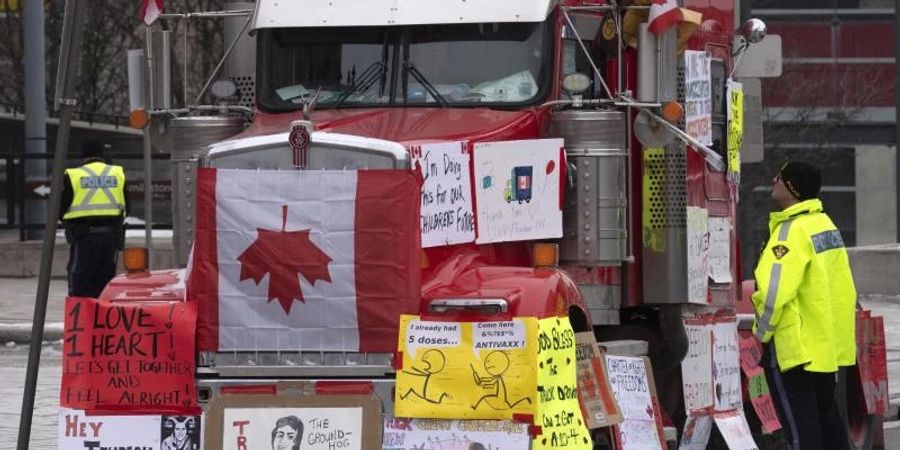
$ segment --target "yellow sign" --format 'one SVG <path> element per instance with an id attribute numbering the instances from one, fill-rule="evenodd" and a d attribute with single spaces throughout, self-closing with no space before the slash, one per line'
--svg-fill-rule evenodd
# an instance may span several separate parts
<path id="1" fill-rule="evenodd" d="M 552 317 L 538 321 L 537 389 L 539 395 L 536 422 L 541 428 L 541 434 L 535 437 L 532 447 L 533 450 L 561 448 L 591 450 L 592 443 L 579 403 L 577 383 L 576 341 L 575 334 L 567 318 Z"/>
<path id="2" fill-rule="evenodd" d="M 740 154 L 743 138 L 743 93 L 741 83 L 729 82 L 728 90 L 729 116 L 729 121 L 727 143 L 728 167 L 730 173 L 740 176 Z"/>
<path id="3" fill-rule="evenodd" d="M 533 318 L 517 318 L 510 321 L 490 322 L 443 322 L 423 321 L 418 316 L 402 315 L 398 349 L 402 352 L 402 367 L 397 370 L 395 394 L 395 416 L 412 418 L 473 419 L 512 419 L 514 414 L 534 414 L 536 405 L 537 320 Z"/>

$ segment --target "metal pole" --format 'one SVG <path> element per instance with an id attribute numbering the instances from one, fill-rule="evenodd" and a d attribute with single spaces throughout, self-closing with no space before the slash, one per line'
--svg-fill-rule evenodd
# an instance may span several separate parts
<path id="1" fill-rule="evenodd" d="M 897 242 L 900 242 L 900 17 L 897 16 L 900 14 L 900 0 L 895 0 L 895 83 L 894 87 L 895 95 L 895 167 L 894 175 L 895 191 L 895 225 Z"/>
<path id="2" fill-rule="evenodd" d="M 25 450 L 29 449 L 31 427 L 40 360 L 41 348 L 48 296 L 53 252 L 55 245 L 59 207 L 61 201 L 63 174 L 69 137 L 71 117 L 76 105 L 73 97 L 78 69 L 84 12 L 87 0 L 66 0 L 61 46 L 55 104 L 59 112 L 59 122 L 52 171 L 50 199 L 47 210 L 38 286 L 36 295 L 28 363 L 21 410 L 17 449 Z"/>
<path id="3" fill-rule="evenodd" d="M 42 2 L 23 2 L 24 61 L 25 133 L 25 150 L 27 155 L 41 155 L 36 158 L 24 158 L 25 181 L 43 181 L 47 175 L 47 164 L 43 157 L 46 152 L 46 87 L 44 37 L 44 10 Z M 40 224 L 46 217 L 46 204 L 41 200 L 25 201 L 25 220 L 24 224 Z M 29 230 L 25 228 L 26 239 L 42 239 L 41 230 Z"/>
<path id="4" fill-rule="evenodd" d="M 154 260 L 152 241 L 152 223 L 151 178 L 152 174 L 151 165 L 151 149 L 150 126 L 148 125 L 143 132 L 144 187 L 144 209 L 145 231 L 145 246 L 147 250 L 148 258 L 148 268 L 152 266 L 153 258 Z M 154 85 L 154 61 L 153 44 L 151 27 L 147 26 L 145 35 L 146 43 L 145 53 L 147 64 L 147 89 L 148 97 L 145 104 L 149 105 L 151 110 L 155 108 Z"/>

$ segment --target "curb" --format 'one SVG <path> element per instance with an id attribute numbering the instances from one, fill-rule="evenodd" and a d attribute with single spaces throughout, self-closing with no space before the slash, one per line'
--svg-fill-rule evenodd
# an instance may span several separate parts
<path id="1" fill-rule="evenodd" d="M 32 322 L 14 322 L 12 323 L 0 323 L 0 343 L 12 342 L 19 343 L 27 343 L 31 342 Z M 62 339 L 64 326 L 63 322 L 46 322 L 44 328 L 42 341 L 57 341 Z"/>

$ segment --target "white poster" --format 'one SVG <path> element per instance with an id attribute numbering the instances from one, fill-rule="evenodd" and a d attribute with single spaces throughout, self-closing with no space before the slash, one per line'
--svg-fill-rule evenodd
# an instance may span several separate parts
<path id="1" fill-rule="evenodd" d="M 712 128 L 711 65 L 710 55 L 703 51 L 685 50 L 684 55 L 685 95 L 685 133 L 697 139 L 703 144 L 712 145 Z"/>
<path id="2" fill-rule="evenodd" d="M 709 260 L 708 255 L 709 249 L 708 211 L 703 208 L 687 206 L 687 237 L 687 252 L 688 302 L 693 303 L 707 304 L 707 298 L 709 271 Z"/>
<path id="3" fill-rule="evenodd" d="M 76 450 L 114 448 L 128 448 L 154 450 L 202 450 L 203 421 L 201 416 L 120 415 L 105 416 L 101 415 L 86 415 L 84 411 L 62 408 L 59 415 L 58 436 L 58 450 Z"/>
<path id="4" fill-rule="evenodd" d="M 740 350 L 738 340 L 737 321 L 733 318 L 726 322 L 720 322 L 713 325 L 713 358 L 715 381 L 715 410 L 720 411 L 735 409 L 742 411 L 742 394 L 740 368 Z"/>
<path id="5" fill-rule="evenodd" d="M 686 413 L 690 415 L 692 411 L 702 410 L 713 406 L 713 380 L 712 357 L 712 325 L 700 323 L 690 323 L 686 320 L 685 327 L 689 343 L 688 352 L 681 364 L 682 374 L 683 393 L 685 402 Z"/>
<path id="6" fill-rule="evenodd" d="M 417 163 L 421 169 L 424 182 L 422 187 L 421 206 L 422 248 L 471 242 L 475 240 L 474 223 L 474 214 L 472 206 L 472 194 L 469 167 L 470 156 L 467 150 L 467 144 L 463 142 L 425 144 L 412 148 L 414 167 Z"/>
<path id="7" fill-rule="evenodd" d="M 528 450 L 531 440 L 526 423 L 496 420 L 415 419 L 385 418 L 382 448 L 385 450 Z"/>
<path id="8" fill-rule="evenodd" d="M 712 428 L 713 418 L 707 414 L 695 417 L 688 416 L 682 435 L 679 447 L 679 450 L 706 450 Z"/>
<path id="9" fill-rule="evenodd" d="M 560 180 L 562 139 L 544 139 L 479 143 L 474 146 L 474 169 L 477 216 L 477 244 L 485 243 L 562 237 L 562 212 L 560 206 Z"/>
<path id="10" fill-rule="evenodd" d="M 223 450 L 273 449 L 278 450 L 291 450 L 299 448 L 306 450 L 358 450 L 362 448 L 362 439 L 363 409 L 359 407 L 336 408 L 332 407 L 293 407 L 247 408 L 226 407 L 224 411 Z"/>
<path id="11" fill-rule="evenodd" d="M 732 283 L 731 264 L 730 256 L 731 254 L 731 243 L 730 239 L 731 231 L 731 220 L 727 217 L 709 217 L 708 223 L 709 239 L 709 250 L 708 254 L 709 264 L 709 276 L 714 283 Z"/>
<path id="12" fill-rule="evenodd" d="M 759 450 L 754 441 L 748 424 L 742 412 L 736 413 L 718 414 L 715 415 L 715 422 L 728 446 L 729 450 Z"/>
<path id="13" fill-rule="evenodd" d="M 655 410 L 645 364 L 643 358 L 606 355 L 606 360 L 608 381 L 623 415 L 623 421 L 615 426 L 623 450 L 633 449 L 649 450 L 662 448 L 656 425 Z"/>

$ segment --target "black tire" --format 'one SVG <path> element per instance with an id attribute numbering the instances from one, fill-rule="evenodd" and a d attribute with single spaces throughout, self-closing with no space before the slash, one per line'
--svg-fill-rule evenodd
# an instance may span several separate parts
<path id="1" fill-rule="evenodd" d="M 847 447 L 853 450 L 869 450 L 873 448 L 878 427 L 882 425 L 882 417 L 871 414 L 865 414 L 861 412 L 863 401 L 854 389 L 848 389 L 848 386 L 855 386 L 859 384 L 858 376 L 855 367 L 841 368 L 838 376 L 836 390 L 838 408 L 842 423 L 846 425 L 850 441 Z"/>

